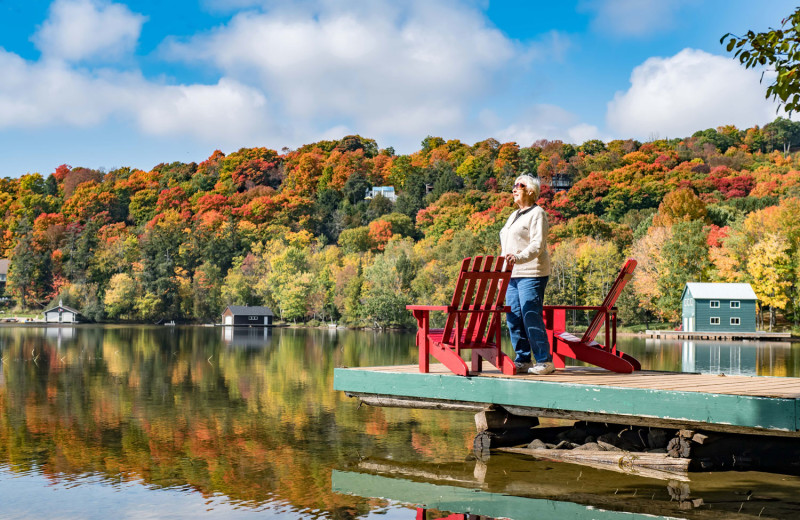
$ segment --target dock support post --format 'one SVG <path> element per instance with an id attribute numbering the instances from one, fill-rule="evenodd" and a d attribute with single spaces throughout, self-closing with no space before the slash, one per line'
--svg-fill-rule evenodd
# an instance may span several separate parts
<path id="1" fill-rule="evenodd" d="M 476 431 L 511 429 L 518 428 L 531 428 L 539 425 L 538 417 L 514 415 L 501 407 L 491 407 L 475 414 Z"/>
<path id="2" fill-rule="evenodd" d="M 491 449 L 528 443 L 534 439 L 536 433 L 531 429 L 539 425 L 538 417 L 528 416 L 518 416 L 510 413 L 501 407 L 493 406 L 476 414 L 475 419 L 477 433 L 473 441 L 473 449 L 476 456 L 479 460 L 485 460 L 489 458 Z"/>

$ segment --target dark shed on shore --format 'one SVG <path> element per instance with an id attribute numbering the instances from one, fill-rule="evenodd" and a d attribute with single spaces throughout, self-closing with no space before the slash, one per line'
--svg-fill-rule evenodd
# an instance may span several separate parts
<path id="1" fill-rule="evenodd" d="M 274 314 L 268 307 L 258 306 L 242 306 L 230 305 L 222 312 L 222 324 L 230 326 L 271 326 L 273 321 Z"/>

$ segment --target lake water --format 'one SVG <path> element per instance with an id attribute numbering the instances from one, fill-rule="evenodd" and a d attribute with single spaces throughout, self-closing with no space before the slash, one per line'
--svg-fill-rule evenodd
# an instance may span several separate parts
<path id="1" fill-rule="evenodd" d="M 674 518 L 800 518 L 800 479 L 793 476 L 746 473 L 691 474 L 685 483 L 635 477 L 572 465 L 530 461 L 513 455 L 497 455 L 482 463 L 469 454 L 475 427 L 472 414 L 363 407 L 332 388 L 334 367 L 415 363 L 414 334 L 329 330 L 79 326 L 72 328 L 0 327 L 0 519 L 213 518 L 440 518 L 451 512 L 515 518 L 638 518 L 640 514 Z M 620 347 L 642 361 L 643 368 L 751 375 L 800 376 L 800 347 L 787 343 L 731 343 L 663 341 L 621 337 Z"/>

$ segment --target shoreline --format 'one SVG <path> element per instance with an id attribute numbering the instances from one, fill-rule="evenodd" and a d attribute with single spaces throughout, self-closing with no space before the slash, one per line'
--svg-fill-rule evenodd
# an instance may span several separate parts
<path id="1" fill-rule="evenodd" d="M 161 324 L 142 322 L 127 322 L 123 321 L 111 322 L 85 322 L 63 323 L 39 321 L 34 321 L 30 318 L 21 318 L 10 316 L 0 321 L 0 327 L 90 327 L 94 326 L 107 327 L 162 327 L 166 326 L 189 327 L 232 327 L 217 323 L 191 323 Z M 303 324 L 280 323 L 272 325 L 258 327 L 248 326 L 237 326 L 237 328 L 287 328 L 329 330 L 356 330 L 378 332 L 386 332 L 415 333 L 417 328 L 407 327 L 389 327 L 385 328 L 365 327 L 356 327 L 341 325 L 332 326 L 326 325 L 307 326 Z M 645 332 L 618 331 L 616 337 L 633 338 L 649 338 Z M 787 342 L 800 342 L 800 337 L 792 336 L 781 340 Z M 6 321 L 10 319 L 17 319 L 29 321 Z"/>

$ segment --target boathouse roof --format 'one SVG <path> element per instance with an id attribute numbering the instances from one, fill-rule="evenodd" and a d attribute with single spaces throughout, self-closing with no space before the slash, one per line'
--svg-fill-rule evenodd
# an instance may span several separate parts
<path id="1" fill-rule="evenodd" d="M 270 308 L 262 306 L 245 306 L 229 305 L 226 310 L 230 310 L 233 315 L 265 316 L 274 316 L 274 314 Z"/>
<path id="2" fill-rule="evenodd" d="M 76 315 L 81 315 L 80 311 L 60 303 L 59 304 L 43 311 L 45 314 L 51 312 L 55 311 L 64 312 L 68 312 L 72 313 Z"/>
<path id="3" fill-rule="evenodd" d="M 749 283 L 698 283 L 690 282 L 686 284 L 686 290 L 694 299 L 714 299 L 737 300 L 757 300 L 757 296 Z"/>

